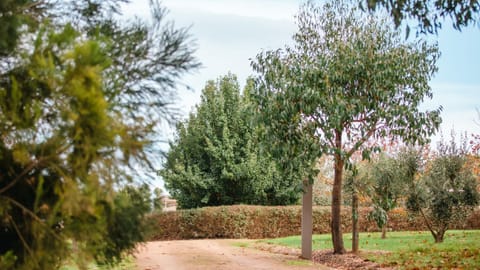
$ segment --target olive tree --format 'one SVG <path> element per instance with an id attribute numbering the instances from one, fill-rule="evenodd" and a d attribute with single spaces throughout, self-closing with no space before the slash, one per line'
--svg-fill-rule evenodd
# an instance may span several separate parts
<path id="1" fill-rule="evenodd" d="M 397 207 L 398 201 L 405 191 L 405 184 L 403 176 L 405 173 L 401 170 L 402 168 L 396 158 L 385 155 L 380 155 L 378 159 L 370 166 L 366 181 L 369 182 L 368 194 L 372 201 L 373 205 L 373 209 L 369 214 L 369 218 L 374 220 L 379 228 L 382 230 L 381 238 L 385 240 L 388 224 L 388 212 Z"/>
<path id="2" fill-rule="evenodd" d="M 472 170 L 467 164 L 467 148 L 465 143 L 459 145 L 455 143 L 454 138 L 448 143 L 440 142 L 437 151 L 431 160 L 427 164 L 426 168 L 420 179 L 415 179 L 412 173 L 407 183 L 411 184 L 407 200 L 407 209 L 412 212 L 420 215 L 434 238 L 436 243 L 443 242 L 445 233 L 453 221 L 464 220 L 478 204 L 480 199 L 477 187 L 477 182 Z M 415 159 L 415 153 L 411 153 L 405 156 L 404 160 L 420 160 L 418 153 Z M 412 168 L 419 167 L 419 165 L 410 166 L 406 166 Z M 418 171 L 416 168 L 410 171 Z"/>
<path id="3" fill-rule="evenodd" d="M 334 1 L 318 6 L 310 2 L 302 6 L 297 17 L 298 31 L 293 35 L 294 45 L 281 49 L 259 53 L 252 63 L 253 69 L 259 74 L 256 78 L 256 98 L 271 140 L 271 148 L 280 153 L 290 153 L 293 160 L 299 160 L 300 167 L 312 168 L 315 159 L 323 155 L 331 155 L 334 159 L 334 181 L 332 195 L 332 220 L 331 225 L 334 254 L 345 254 L 341 225 L 342 180 L 344 168 L 350 166 L 350 157 L 359 150 L 366 159 L 376 147 L 363 145 L 368 139 L 389 136 L 400 139 L 408 143 L 426 143 L 431 135 L 437 130 L 440 123 L 440 108 L 430 111 L 420 111 L 419 106 L 424 99 L 433 97 L 429 81 L 437 69 L 435 65 L 439 55 L 437 46 L 419 40 L 407 43 L 387 21 L 365 16 L 355 8 L 341 2 Z"/>

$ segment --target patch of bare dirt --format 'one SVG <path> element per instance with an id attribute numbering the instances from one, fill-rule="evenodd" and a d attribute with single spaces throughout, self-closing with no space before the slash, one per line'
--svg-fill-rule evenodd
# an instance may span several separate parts
<path id="1" fill-rule="evenodd" d="M 313 261 L 317 263 L 323 264 L 336 269 L 348 270 L 359 269 L 367 270 L 380 269 L 384 270 L 391 269 L 395 269 L 388 267 L 384 267 L 376 263 L 363 258 L 357 254 L 351 253 L 343 254 L 341 255 L 333 254 L 333 252 L 329 250 L 324 250 L 322 251 L 315 251 L 313 254 Z M 389 255 L 386 252 L 385 255 Z"/>
<path id="2" fill-rule="evenodd" d="M 395 269 L 393 268 L 385 267 L 380 265 L 376 263 L 363 258 L 363 257 L 353 253 L 349 253 L 341 255 L 332 254 L 334 253 L 329 250 L 324 250 L 322 251 L 314 251 L 312 261 L 317 264 L 327 266 L 335 269 L 346 270 L 361 269 L 366 270 L 370 270 L 377 269 L 382 270 Z M 301 253 L 300 249 L 291 248 L 282 246 L 260 243 L 258 243 L 253 246 L 258 249 L 267 251 L 273 253 L 289 255 L 300 257 Z M 388 255 L 388 252 L 379 251 L 375 251 L 375 253 L 380 253 Z"/>

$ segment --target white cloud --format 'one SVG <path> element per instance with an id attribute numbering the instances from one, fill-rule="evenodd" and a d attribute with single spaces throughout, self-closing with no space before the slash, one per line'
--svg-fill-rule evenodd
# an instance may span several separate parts
<path id="1" fill-rule="evenodd" d="M 261 0 L 263 1 L 255 0 L 232 1 L 230 0 L 165 0 L 163 3 L 171 9 L 182 10 L 187 11 L 202 12 L 221 15 L 229 15 L 249 17 L 277 20 L 291 20 L 298 9 L 300 1 L 290 0 Z"/>

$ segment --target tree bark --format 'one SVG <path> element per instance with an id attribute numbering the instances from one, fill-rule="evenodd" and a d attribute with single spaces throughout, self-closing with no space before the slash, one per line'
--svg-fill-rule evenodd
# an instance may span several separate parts
<path id="1" fill-rule="evenodd" d="M 312 185 L 308 181 L 304 181 L 304 193 L 302 199 L 302 253 L 301 257 L 305 259 L 312 259 L 312 192 Z"/>
<path id="2" fill-rule="evenodd" d="M 357 253 L 359 249 L 359 242 L 358 221 L 358 196 L 356 190 L 354 190 L 352 196 L 352 251 L 353 253 Z"/>
<path id="3" fill-rule="evenodd" d="M 383 223 L 382 232 L 382 239 L 388 238 L 387 237 L 387 232 L 388 220 L 387 218 L 387 222 L 386 220 L 384 225 Z"/>
<path id="4" fill-rule="evenodd" d="M 434 238 L 435 238 L 435 243 L 442 243 L 443 241 L 443 234 L 437 233 Z"/>
<path id="5" fill-rule="evenodd" d="M 344 247 L 342 231 L 341 224 L 341 207 L 342 201 L 341 197 L 342 189 L 342 184 L 344 161 L 340 153 L 342 148 L 342 137 L 341 139 L 342 132 L 337 130 L 335 132 L 336 136 L 335 141 L 335 145 L 338 152 L 335 153 L 334 176 L 334 181 L 332 193 L 332 200 L 331 213 L 332 217 L 331 226 L 332 238 L 334 250 L 334 254 L 343 254 L 347 252 Z"/>
<path id="6" fill-rule="evenodd" d="M 435 241 L 435 243 L 442 243 L 444 239 L 444 236 L 447 230 L 448 225 L 446 224 L 444 224 L 439 230 L 438 228 L 436 235 L 434 235 Z"/>

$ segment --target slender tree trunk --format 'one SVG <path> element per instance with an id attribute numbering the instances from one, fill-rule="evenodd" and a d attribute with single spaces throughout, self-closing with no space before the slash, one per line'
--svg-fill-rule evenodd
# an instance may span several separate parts
<path id="1" fill-rule="evenodd" d="M 342 201 L 341 197 L 342 189 L 342 184 L 344 161 L 342 157 L 339 153 L 342 148 L 342 137 L 341 139 L 342 132 L 337 130 L 335 132 L 336 136 L 335 140 L 335 144 L 338 151 L 335 155 L 334 174 L 334 180 L 332 194 L 332 200 L 331 213 L 332 217 L 331 226 L 332 238 L 334 250 L 334 254 L 342 254 L 346 253 L 344 246 L 341 224 L 341 207 Z"/>
<path id="2" fill-rule="evenodd" d="M 435 243 L 442 243 L 443 241 L 443 236 L 445 235 L 439 232 L 437 232 L 437 233 L 434 238 L 435 238 Z"/>
<path id="3" fill-rule="evenodd" d="M 435 241 L 435 243 L 442 243 L 444 239 L 444 236 L 447 230 L 448 226 L 449 225 L 445 224 L 438 230 L 437 231 L 436 235 L 434 235 Z"/>
<path id="4" fill-rule="evenodd" d="M 352 196 L 352 251 L 353 253 L 357 253 L 359 249 L 359 242 L 358 221 L 358 196 L 356 190 L 354 189 Z"/>
<path id="5" fill-rule="evenodd" d="M 304 181 L 304 193 L 302 199 L 302 253 L 301 257 L 305 259 L 312 259 L 312 185 L 308 181 Z"/>
<path id="6" fill-rule="evenodd" d="M 388 222 L 388 218 L 385 222 L 385 224 L 383 224 L 382 231 L 382 239 L 388 238 L 387 237 L 387 232 Z"/>

